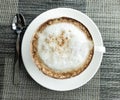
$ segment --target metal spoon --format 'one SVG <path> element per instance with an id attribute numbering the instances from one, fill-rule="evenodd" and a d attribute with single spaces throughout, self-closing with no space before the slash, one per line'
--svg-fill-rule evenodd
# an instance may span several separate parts
<path id="1" fill-rule="evenodd" d="M 20 60 L 20 37 L 23 32 L 22 32 L 25 27 L 26 24 L 24 16 L 21 14 L 16 14 L 13 19 L 12 25 L 12 29 L 17 35 L 16 46 L 17 56 L 17 60 L 14 67 L 14 73 L 13 82 L 14 84 L 18 84 L 19 82 L 18 76 L 19 74 Z"/>

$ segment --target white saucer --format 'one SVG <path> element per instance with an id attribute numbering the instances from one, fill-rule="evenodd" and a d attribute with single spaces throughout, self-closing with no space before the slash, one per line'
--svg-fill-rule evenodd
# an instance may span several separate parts
<path id="1" fill-rule="evenodd" d="M 44 87 L 45 87 L 52 90 L 61 91 L 66 91 L 75 89 L 82 86 L 88 82 L 95 74 L 100 66 L 105 48 L 104 49 L 102 38 L 98 28 L 97 27 L 91 19 L 87 16 L 81 12 L 70 8 L 55 8 L 57 9 L 52 9 L 45 12 L 41 14 L 33 20 L 29 26 L 28 27 L 23 38 L 22 47 L 22 56 L 25 67 L 27 71 L 30 75 L 36 82 Z M 47 76 L 42 73 L 36 66 L 32 59 L 30 52 L 30 45 L 31 39 L 34 33 L 39 26 L 43 23 L 49 19 L 56 18 L 58 17 L 69 17 L 77 20 L 84 24 L 87 27 L 93 38 L 95 46 L 95 50 L 93 58 L 90 64 L 86 69 L 85 71 L 84 71 L 79 75 L 75 77 L 67 79 L 62 79 L 64 80 L 59 79 L 55 79 Z"/>

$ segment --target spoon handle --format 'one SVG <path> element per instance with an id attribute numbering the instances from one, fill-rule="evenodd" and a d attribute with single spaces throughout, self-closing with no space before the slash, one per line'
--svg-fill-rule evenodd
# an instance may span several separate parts
<path id="1" fill-rule="evenodd" d="M 14 76 L 13 83 L 16 84 L 14 85 L 19 84 L 19 76 L 20 62 L 20 34 L 18 34 L 16 44 L 17 58 L 17 60 L 14 67 Z"/>
<path id="2" fill-rule="evenodd" d="M 20 65 L 19 60 L 18 58 L 17 60 L 14 67 L 14 77 L 13 81 L 14 85 L 20 84 L 19 83 L 19 63 Z"/>

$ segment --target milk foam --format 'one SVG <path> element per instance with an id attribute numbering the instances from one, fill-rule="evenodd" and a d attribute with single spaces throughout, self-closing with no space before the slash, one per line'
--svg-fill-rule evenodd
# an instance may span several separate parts
<path id="1" fill-rule="evenodd" d="M 78 67 L 84 63 L 87 57 L 92 46 L 92 45 L 91 41 L 88 40 L 85 34 L 79 28 L 74 25 L 70 23 L 64 22 L 60 22 L 62 23 L 58 23 L 47 26 L 42 32 L 43 33 L 39 33 L 38 46 L 38 53 L 39 55 L 43 61 L 48 67 L 58 71 L 66 71 L 74 69 Z M 63 43 L 62 45 L 60 44 Z"/>

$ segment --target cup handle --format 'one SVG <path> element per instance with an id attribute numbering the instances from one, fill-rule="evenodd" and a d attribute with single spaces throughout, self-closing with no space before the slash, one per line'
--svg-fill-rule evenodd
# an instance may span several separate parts
<path id="1" fill-rule="evenodd" d="M 103 46 L 95 46 L 95 51 L 105 53 L 106 52 L 106 48 Z"/>

